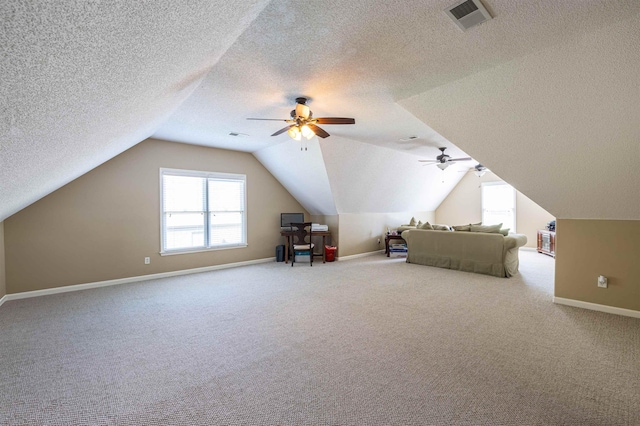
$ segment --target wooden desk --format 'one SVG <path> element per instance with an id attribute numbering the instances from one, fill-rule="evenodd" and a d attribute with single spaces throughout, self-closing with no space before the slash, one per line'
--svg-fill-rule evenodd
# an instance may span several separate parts
<path id="1" fill-rule="evenodd" d="M 387 257 L 391 257 L 390 256 L 389 244 L 391 240 L 402 240 L 404 243 L 404 239 L 400 236 L 402 235 L 395 235 L 387 234 L 385 237 L 385 252 Z"/>
<path id="2" fill-rule="evenodd" d="M 311 255 L 316 256 L 322 256 L 323 260 L 323 263 L 326 263 L 326 252 L 325 254 L 326 237 L 331 235 L 330 231 L 314 231 L 310 233 L 312 237 L 318 236 L 322 236 L 322 253 L 311 253 Z M 288 231 L 281 231 L 281 236 L 285 236 L 285 263 L 288 263 L 289 258 L 289 254 L 290 238 L 295 233 Z"/>

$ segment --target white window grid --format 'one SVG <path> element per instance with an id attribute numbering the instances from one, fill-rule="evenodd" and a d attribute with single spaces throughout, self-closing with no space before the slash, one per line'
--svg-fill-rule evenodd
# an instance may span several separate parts
<path id="1" fill-rule="evenodd" d="M 242 247 L 247 247 L 247 221 L 246 208 L 247 202 L 246 175 L 240 174 L 187 170 L 180 169 L 160 168 L 160 183 L 161 249 L 160 254 L 175 254 Z M 207 210 L 197 211 L 165 211 L 164 176 L 172 176 L 195 177 L 203 179 L 203 206 Z M 202 235 L 203 243 L 182 248 L 167 249 L 166 234 L 167 216 L 173 214 L 184 214 L 186 213 L 201 214 L 203 218 L 203 226 L 192 232 L 192 239 L 198 232 Z M 227 181 L 238 182 L 242 184 L 242 210 L 209 210 L 210 203 L 208 185 L 211 180 L 216 181 Z M 230 213 L 240 215 L 241 237 L 240 242 L 212 244 L 210 235 L 213 223 L 212 216 Z"/>

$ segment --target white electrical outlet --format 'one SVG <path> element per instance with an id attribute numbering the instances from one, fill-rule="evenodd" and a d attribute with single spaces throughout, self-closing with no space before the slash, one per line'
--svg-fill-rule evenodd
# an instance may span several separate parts
<path id="1" fill-rule="evenodd" d="M 381 243 L 381 239 L 379 237 L 377 240 L 378 245 L 379 244 Z"/>
<path id="2" fill-rule="evenodd" d="M 148 265 L 149 263 L 150 265 L 150 257 L 145 257 L 144 262 L 144 263 Z"/>
<path id="3" fill-rule="evenodd" d="M 607 288 L 608 286 L 608 281 L 606 277 L 601 275 L 601 276 L 598 277 L 598 287 L 603 288 Z"/>

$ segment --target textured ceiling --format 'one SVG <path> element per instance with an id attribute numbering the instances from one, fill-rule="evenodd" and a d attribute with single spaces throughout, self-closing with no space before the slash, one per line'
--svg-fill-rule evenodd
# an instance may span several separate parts
<path id="1" fill-rule="evenodd" d="M 400 102 L 451 140 L 465 140 L 465 150 L 558 218 L 621 219 L 640 220 L 640 198 L 637 193 L 640 179 L 640 12 L 620 22 L 587 34 L 567 39 L 564 43 L 434 89 Z M 455 120 L 465 114 L 466 120 Z"/>
<path id="2" fill-rule="evenodd" d="M 0 220 L 153 134 L 156 138 L 255 152 L 288 189 L 295 187 L 295 176 L 286 174 L 286 161 L 267 160 L 288 137 L 269 137 L 282 123 L 245 121 L 246 117 L 286 118 L 296 96 L 309 95 L 314 116 L 344 116 L 356 118 L 356 126 L 326 126 L 332 138 L 319 142 L 333 201 L 324 201 L 322 209 L 342 211 L 395 211 L 391 200 L 372 208 L 351 204 L 352 194 L 366 189 L 355 187 L 337 189 L 330 175 L 348 169 L 357 182 L 367 182 L 372 173 L 394 173 L 361 161 L 368 145 L 402 151 L 409 157 L 438 155 L 437 146 L 449 146 L 454 156 L 467 151 L 524 191 L 542 192 L 535 185 L 525 188 L 521 181 L 534 181 L 542 166 L 535 169 L 526 164 L 535 155 L 544 155 L 528 137 L 521 142 L 509 138 L 540 127 L 527 127 L 525 119 L 506 121 L 519 128 L 493 139 L 485 126 L 481 139 L 474 131 L 475 113 L 500 129 L 501 122 L 490 113 L 537 113 L 516 104 L 510 93 L 497 96 L 489 91 L 513 75 L 498 71 L 515 63 L 522 67 L 538 55 L 637 15 L 640 7 L 638 0 L 531 0 L 524 2 L 485 0 L 485 4 L 496 19 L 463 33 L 443 12 L 452 0 L 372 0 L 299 2 L 288 0 L 258 1 L 124 2 L 5 0 L 0 5 L 2 60 L 0 64 Z M 586 164 L 599 164 L 602 145 L 573 143 L 572 154 Z M 563 78 L 536 80 L 548 94 L 554 90 L 550 84 L 564 84 L 564 62 L 535 65 L 551 77 L 559 73 Z M 555 199 L 531 197 L 548 209 L 575 217 L 583 211 L 558 203 Z M 455 85 L 486 76 L 495 80 L 483 90 L 458 93 Z M 621 123 L 605 113 L 599 121 L 599 139 L 616 136 L 605 131 Z M 543 114 L 538 121 L 551 120 L 546 132 L 566 136 L 565 123 Z M 522 143 L 508 158 L 520 167 L 491 163 L 505 158 L 498 154 Z M 626 30 L 631 39 L 617 39 L 619 47 L 630 47 L 638 28 Z M 630 77 L 629 60 L 622 60 L 620 77 Z M 436 204 L 441 195 L 436 190 L 423 205 Z M 623 126 L 626 141 L 636 136 L 631 128 Z M 227 136 L 231 131 L 248 134 L 243 139 Z M 617 217 L 612 210 L 602 209 L 602 217 Z M 339 157 L 340 144 L 354 143 Z M 410 135 L 420 136 L 415 142 L 398 141 Z M 523 83 L 525 94 L 536 90 L 532 85 Z M 589 112 L 603 112 L 594 106 Z"/>
<path id="3" fill-rule="evenodd" d="M 326 1 L 301 2 L 293 0 L 274 0 L 268 5 L 225 54 L 194 93 L 154 134 L 157 138 L 243 150 L 252 152 L 283 140 L 287 135 L 271 138 L 270 134 L 282 127 L 283 123 L 247 121 L 246 117 L 287 118 L 297 96 L 304 95 L 312 98 L 311 107 L 315 116 L 346 116 L 356 118 L 357 126 L 327 126 L 329 133 L 365 142 L 402 150 L 408 147 L 397 141 L 411 135 L 419 135 L 428 149 L 412 146 L 412 153 L 432 156 L 437 146 L 447 145 L 446 141 L 425 124 L 397 106 L 396 101 L 417 94 L 561 42 L 570 35 L 591 31 L 599 26 L 624 18 L 637 2 L 535 0 L 520 3 L 509 0 L 485 1 L 496 18 L 464 33 L 442 12 L 452 1 L 397 0 Z M 246 133 L 249 137 L 240 139 L 229 136 L 230 132 Z"/>
<path id="4" fill-rule="evenodd" d="M 198 83 L 263 8 L 267 1 L 230 2 L 221 0 L 178 2 L 168 0 L 151 2 L 113 1 L 106 2 L 92 1 L 3 0 L 0 4 L 0 46 L 1 51 L 0 72 L 0 220 L 5 218 L 148 137 L 191 93 Z"/>

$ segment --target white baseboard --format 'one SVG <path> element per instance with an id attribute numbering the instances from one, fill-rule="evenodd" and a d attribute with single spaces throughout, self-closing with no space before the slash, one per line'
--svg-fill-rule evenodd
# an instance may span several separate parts
<path id="1" fill-rule="evenodd" d="M 82 290 L 123 284 L 150 280 L 169 277 L 226 269 L 263 263 L 274 262 L 276 257 L 268 258 L 218 265 L 182 270 L 153 274 L 111 280 L 82 284 L 72 285 L 47 289 L 8 294 L 3 297 L 0 301 L 0 305 L 5 301 L 21 299 Z"/>
<path id="2" fill-rule="evenodd" d="M 1 298 L 0 299 L 0 306 L 7 300 L 7 296 L 6 295 Z"/>
<path id="3" fill-rule="evenodd" d="M 377 254 L 384 253 L 384 250 L 377 250 L 375 251 L 362 253 L 353 255 L 343 256 L 338 257 L 335 259 L 339 261 L 350 260 L 365 257 L 375 255 Z"/>
<path id="4" fill-rule="evenodd" d="M 553 300 L 554 303 L 575 307 L 598 311 L 613 314 L 637 318 L 640 318 L 640 311 L 632 310 L 587 302 L 571 299 L 562 298 L 558 297 L 554 297 Z"/>

